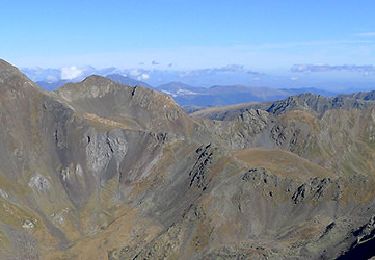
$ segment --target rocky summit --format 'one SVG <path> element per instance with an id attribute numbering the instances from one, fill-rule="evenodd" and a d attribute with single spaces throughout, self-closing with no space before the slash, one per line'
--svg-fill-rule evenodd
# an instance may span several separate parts
<path id="1" fill-rule="evenodd" d="M 169 97 L 157 91 L 142 87 L 121 85 L 103 77 L 91 76 L 78 83 L 69 83 L 53 92 L 44 91 L 9 63 L 0 60 L 0 259 L 352 259 L 366 259 L 375 255 L 375 105 L 373 93 L 362 93 L 332 98 L 306 94 L 267 104 L 249 104 L 198 111 L 189 115 Z"/>

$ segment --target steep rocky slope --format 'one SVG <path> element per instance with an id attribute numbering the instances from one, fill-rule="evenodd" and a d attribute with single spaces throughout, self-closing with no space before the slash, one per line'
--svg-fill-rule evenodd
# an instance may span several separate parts
<path id="1" fill-rule="evenodd" d="M 369 105 L 360 110 L 347 107 L 336 109 L 328 108 L 319 115 L 314 109 L 286 109 L 281 113 L 257 109 L 246 109 L 224 121 L 193 119 L 168 97 L 155 91 L 139 87 L 128 87 L 97 76 L 90 77 L 80 83 L 66 85 L 53 93 L 43 91 L 8 63 L 0 61 L 0 259 L 251 259 L 334 258 L 352 253 L 371 242 L 375 231 L 374 185 L 375 109 Z"/>

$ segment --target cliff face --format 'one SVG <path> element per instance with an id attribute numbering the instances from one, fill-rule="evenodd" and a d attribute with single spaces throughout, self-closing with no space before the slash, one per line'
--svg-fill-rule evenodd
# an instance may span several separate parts
<path id="1" fill-rule="evenodd" d="M 8 63 L 0 61 L 0 259 L 148 259 L 267 258 L 334 258 L 372 241 L 374 208 L 374 109 L 365 97 L 367 104 L 359 109 L 352 106 L 334 108 L 311 101 L 303 103 L 313 106 L 315 111 L 303 109 L 284 109 L 279 113 L 259 109 L 246 109 L 224 121 L 193 119 L 169 98 L 153 90 L 123 86 L 104 78 L 92 76 L 80 83 L 67 85 L 53 93 L 43 91 Z M 289 107 L 278 104 L 272 107 Z"/>

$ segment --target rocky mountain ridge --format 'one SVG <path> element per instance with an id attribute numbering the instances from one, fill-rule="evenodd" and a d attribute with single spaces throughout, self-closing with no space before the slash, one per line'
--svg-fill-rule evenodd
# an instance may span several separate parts
<path id="1" fill-rule="evenodd" d="M 293 110 L 298 110 L 309 111 L 321 115 L 327 111 L 333 109 L 364 109 L 372 106 L 375 101 L 374 95 L 375 91 L 369 92 L 361 92 L 349 95 L 339 95 L 335 97 L 327 97 L 310 93 L 306 93 L 295 96 L 291 96 L 285 99 L 273 102 L 253 103 L 243 104 L 225 107 L 213 107 L 192 112 L 192 116 L 198 118 L 204 118 L 221 121 L 230 120 L 245 111 L 252 109 L 261 109 L 273 114 L 281 114 Z"/>
<path id="2" fill-rule="evenodd" d="M 326 103 L 311 97 L 304 98 L 302 104 L 310 109 L 301 109 L 299 101 L 281 103 L 276 110 L 246 109 L 222 121 L 207 120 L 189 116 L 170 97 L 146 88 L 124 86 L 98 76 L 90 77 L 79 83 L 67 84 L 53 93 L 44 91 L 8 63 L 1 61 L 0 66 L 0 259 L 252 259 L 335 258 L 355 253 L 355 249 L 373 241 L 374 191 L 375 108 L 367 103 L 359 109 L 348 106 L 327 109 L 323 114 L 317 114 Z"/>

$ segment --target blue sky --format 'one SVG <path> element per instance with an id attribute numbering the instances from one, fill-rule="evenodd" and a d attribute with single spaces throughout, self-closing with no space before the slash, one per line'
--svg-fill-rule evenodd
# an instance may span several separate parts
<path id="1" fill-rule="evenodd" d="M 336 65 L 345 64 L 373 64 L 375 60 L 375 2 L 371 0 L 364 1 L 340 0 L 318 0 L 312 1 L 272 0 L 253 1 L 235 0 L 205 0 L 175 0 L 71 1 L 32 1 L 0 0 L 0 47 L 1 57 L 20 66 L 29 66 L 54 67 L 91 65 L 97 67 L 115 66 L 122 68 L 144 67 L 149 68 L 194 69 L 225 66 L 227 64 L 244 64 L 248 69 L 261 70 L 273 70 L 290 68 L 294 63 L 327 63 Z"/>

